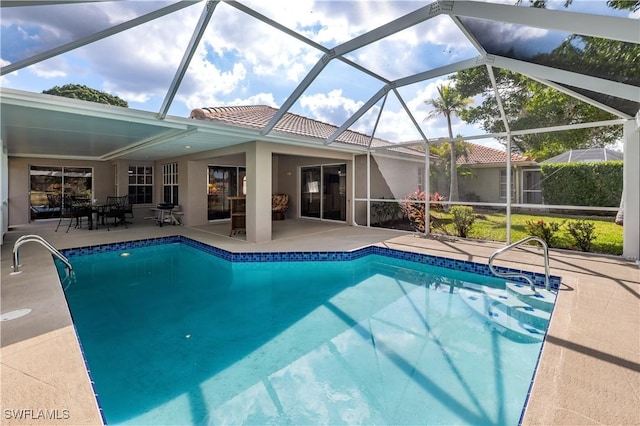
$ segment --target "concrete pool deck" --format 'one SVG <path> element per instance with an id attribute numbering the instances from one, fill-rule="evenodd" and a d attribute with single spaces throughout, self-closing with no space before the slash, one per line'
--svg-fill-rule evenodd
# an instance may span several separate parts
<path id="1" fill-rule="evenodd" d="M 2 249 L 0 298 L 2 315 L 24 309 L 32 310 L 26 316 L 1 322 L 0 383 L 2 424 L 101 424 L 102 421 L 85 367 L 61 286 L 50 253 L 37 243 L 27 243 L 19 250 L 23 273 L 10 276 L 13 244 L 20 235 L 38 234 L 60 249 L 173 235 L 181 235 L 231 251 L 328 251 L 350 250 L 373 244 L 380 244 L 392 248 L 484 263 L 492 253 L 504 245 L 499 243 L 438 238 L 430 239 L 374 228 L 362 228 L 309 220 L 289 220 L 273 223 L 273 241 L 249 245 L 241 236 L 228 238 L 228 223 L 193 227 L 172 226 L 156 227 L 152 221 L 138 220 L 127 229 L 98 230 L 72 229 L 67 233 L 53 231 L 58 221 L 47 221 L 16 227 L 7 234 Z M 550 250 L 551 274 L 561 276 L 563 280 L 523 422 L 528 425 L 640 425 L 640 282 L 640 269 L 636 262 L 614 257 Z M 503 259 L 511 266 L 533 271 L 542 271 L 542 260 L 536 253 L 517 251 Z"/>

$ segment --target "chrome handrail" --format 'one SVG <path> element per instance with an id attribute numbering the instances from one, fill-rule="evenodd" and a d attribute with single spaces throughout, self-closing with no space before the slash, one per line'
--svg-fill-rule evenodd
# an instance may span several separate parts
<path id="1" fill-rule="evenodd" d="M 70 276 L 73 272 L 73 268 L 67 258 L 45 239 L 38 235 L 25 235 L 18 238 L 14 244 L 13 251 L 13 263 L 12 267 L 13 271 L 9 274 L 12 275 L 21 274 L 20 266 L 22 266 L 19 262 L 19 248 L 24 244 L 28 242 L 38 242 L 46 248 L 56 257 L 65 264 L 67 271 L 67 276 Z"/>
<path id="2" fill-rule="evenodd" d="M 545 285 L 546 291 L 550 289 L 549 259 L 548 254 L 548 244 L 542 239 L 535 236 L 529 236 L 496 251 L 490 256 L 488 264 L 489 268 L 494 275 L 507 278 L 510 277 L 519 277 L 525 279 L 530 285 L 531 290 L 535 291 L 535 285 L 532 279 L 527 275 L 518 273 L 500 272 L 495 269 L 493 265 L 493 260 L 500 254 L 520 245 L 533 240 L 539 242 L 543 249 L 545 273 Z"/>

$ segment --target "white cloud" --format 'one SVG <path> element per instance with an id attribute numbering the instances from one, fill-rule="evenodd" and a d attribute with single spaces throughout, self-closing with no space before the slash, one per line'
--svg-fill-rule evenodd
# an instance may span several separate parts
<path id="1" fill-rule="evenodd" d="M 326 94 L 320 93 L 312 95 L 307 95 L 300 98 L 300 104 L 305 111 L 303 115 L 305 115 L 320 121 L 337 126 L 341 126 L 346 119 L 357 111 L 364 103 L 343 96 L 342 90 L 336 89 Z"/>
<path id="2" fill-rule="evenodd" d="M 64 78 L 73 73 L 73 69 L 65 59 L 66 58 L 58 56 L 60 57 L 55 57 L 40 63 L 35 64 L 28 68 L 29 72 L 37 77 L 49 80 L 56 78 Z"/>
<path id="3" fill-rule="evenodd" d="M 229 102 L 226 102 L 226 105 L 265 105 L 273 107 L 278 108 L 272 93 L 259 93 L 246 98 L 237 98 Z"/>
<path id="4" fill-rule="evenodd" d="M 235 64 L 231 71 L 222 72 L 212 64 L 200 58 L 194 61 L 190 70 L 188 77 L 188 82 L 184 82 L 188 90 L 179 90 L 177 99 L 183 102 L 189 109 L 226 104 L 223 100 L 224 96 L 234 92 L 242 83 L 246 77 L 246 70 L 242 64 Z"/>

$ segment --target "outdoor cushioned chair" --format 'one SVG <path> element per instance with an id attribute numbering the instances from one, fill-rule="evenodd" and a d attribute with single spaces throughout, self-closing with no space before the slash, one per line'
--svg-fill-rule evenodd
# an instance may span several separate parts
<path id="1" fill-rule="evenodd" d="M 288 201 L 289 199 L 287 194 L 273 194 L 272 197 L 272 206 L 273 220 L 284 220 L 285 216 L 284 215 L 288 208 Z"/>

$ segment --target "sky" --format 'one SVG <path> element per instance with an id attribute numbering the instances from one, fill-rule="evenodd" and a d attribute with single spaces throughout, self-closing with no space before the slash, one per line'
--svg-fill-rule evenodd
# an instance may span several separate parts
<path id="1" fill-rule="evenodd" d="M 267 105 L 278 108 L 322 57 L 323 52 L 280 31 L 225 3 L 220 3 L 216 8 L 169 110 L 169 115 L 187 117 L 193 108 L 228 105 Z M 70 83 L 81 84 L 119 96 L 128 102 L 130 108 L 158 112 L 205 5 L 201 1 L 177 12 L 1 77 L 0 84 L 4 87 L 37 92 Z M 176 2 L 139 0 L 1 8 L 0 61 L 4 66 Z M 330 49 L 423 6 L 426 2 L 406 1 L 373 1 L 254 0 L 241 3 L 315 42 Z M 441 16 L 349 53 L 346 58 L 388 79 L 392 80 L 478 56 L 478 52 L 448 16 Z M 289 111 L 339 127 L 383 86 L 382 82 L 336 59 L 331 60 Z M 422 139 L 394 93 L 390 93 L 380 114 L 382 100 L 350 128 L 371 135 L 395 142 Z M 426 119 L 430 109 L 424 101 L 436 97 L 436 86 L 447 83 L 447 75 L 397 89 L 427 138 L 446 137 L 448 132 L 444 118 Z M 497 29 L 528 46 L 540 46 L 561 36 L 541 29 L 513 26 Z M 588 13 L 601 13 L 629 16 L 628 12 L 612 12 L 603 1 L 574 0 L 573 8 Z M 453 134 L 476 135 L 485 131 L 454 118 Z M 474 142 L 498 148 L 500 144 L 491 138 Z M 562 2 L 550 2 L 548 8 L 562 8 Z"/>

